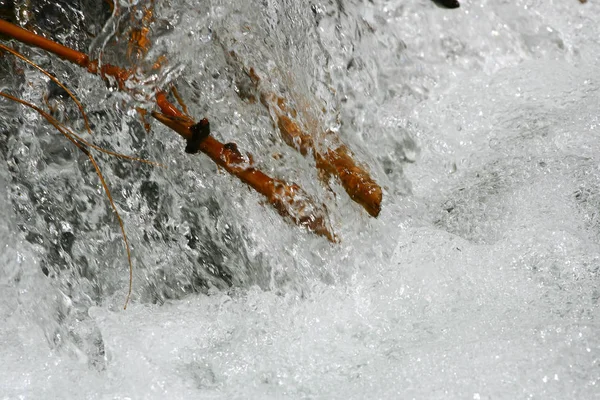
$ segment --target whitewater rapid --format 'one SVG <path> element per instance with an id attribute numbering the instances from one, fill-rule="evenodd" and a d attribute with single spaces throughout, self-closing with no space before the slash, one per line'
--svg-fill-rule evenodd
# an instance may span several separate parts
<path id="1" fill-rule="evenodd" d="M 27 234 L 45 224 L 27 213 L 27 199 L 20 199 L 14 181 L 29 175 L 11 170 L 7 154 L 0 159 L 0 239 L 0 399 L 587 399 L 600 398 L 600 116 L 600 41 L 600 6 L 592 0 L 583 5 L 575 0 L 462 1 L 459 10 L 443 10 L 428 1 L 356 1 L 343 2 L 345 9 L 334 16 L 332 3 L 323 2 L 317 30 L 305 35 L 281 16 L 293 15 L 299 25 L 316 23 L 308 6 L 273 1 L 245 14 L 228 2 L 215 1 L 198 10 L 184 1 L 174 1 L 171 13 L 179 18 L 173 33 L 162 38 L 187 68 L 179 74 L 204 90 L 193 105 L 214 117 L 217 134 L 235 139 L 256 154 L 275 150 L 246 132 L 271 132 L 270 121 L 229 97 L 224 81 L 204 82 L 202 73 L 223 67 L 209 55 L 197 61 L 205 47 L 191 47 L 211 40 L 209 29 L 198 25 L 197 18 L 257 18 L 263 11 L 281 38 L 294 37 L 315 58 L 290 61 L 284 48 L 273 50 L 280 65 L 294 65 L 299 91 L 321 86 L 302 83 L 328 80 L 343 99 L 330 99 L 348 125 L 340 133 L 386 188 L 380 218 L 370 219 L 335 186 L 337 198 L 332 201 L 316 181 L 309 162 L 289 155 L 287 167 L 272 160 L 266 167 L 295 179 L 331 203 L 335 228 L 343 241 L 335 246 L 284 222 L 239 183 L 201 159 L 175 158 L 171 170 L 149 172 L 160 193 L 158 203 L 175 216 L 156 222 L 152 209 L 117 182 L 129 172 L 111 172 L 137 254 L 135 299 L 125 312 L 122 308 L 127 279 L 118 232 L 101 198 L 83 215 L 105 230 L 75 243 L 75 248 L 99 262 L 97 282 L 64 273 L 53 280 L 41 271 L 49 262 L 44 248 Z M 212 253 L 231 276 L 231 286 L 192 267 Z M 176 146 L 165 141 L 168 131 L 158 131 L 144 149 L 155 158 Z M 118 122 L 120 144 L 125 149 L 139 139 Z M 182 251 L 194 231 L 209 247 Z M 195 291 L 188 275 L 193 272 L 213 283 Z M 35 149 L 13 141 L 7 145 L 14 157 Z M 221 22 L 210 27 L 224 37 L 239 27 Z M 221 206 L 216 218 L 196 196 Z M 157 226 L 160 238 L 146 245 L 143 236 Z M 183 220 L 187 208 L 197 213 L 196 226 Z M 35 143 L 28 128 L 22 128 L 22 142 Z M 270 53 L 248 54 L 259 62 Z M 309 45 L 320 37 L 319 53 Z M 227 108 L 239 107 L 231 120 Z M 60 201 L 49 212 L 58 213 Z"/>

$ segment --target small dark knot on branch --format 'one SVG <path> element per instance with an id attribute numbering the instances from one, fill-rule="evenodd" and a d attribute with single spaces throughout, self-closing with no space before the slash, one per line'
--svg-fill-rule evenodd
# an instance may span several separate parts
<path id="1" fill-rule="evenodd" d="M 239 154 L 240 154 L 236 144 L 231 142 L 227 143 L 225 143 L 223 147 L 227 150 L 234 153 Z"/>
<path id="2" fill-rule="evenodd" d="M 184 152 L 191 154 L 195 154 L 199 152 L 202 141 L 207 138 L 210 134 L 210 125 L 208 120 L 205 118 L 196 124 L 190 127 L 192 137 L 187 140 L 187 144 Z"/>
<path id="3" fill-rule="evenodd" d="M 451 9 L 458 8 L 460 7 L 460 3 L 456 0 L 433 0 L 434 3 L 443 8 L 447 8 Z"/>
<path id="4" fill-rule="evenodd" d="M 222 158 L 228 163 L 234 165 L 249 162 L 248 158 L 243 156 L 235 143 L 230 142 L 224 144 L 223 147 Z"/>

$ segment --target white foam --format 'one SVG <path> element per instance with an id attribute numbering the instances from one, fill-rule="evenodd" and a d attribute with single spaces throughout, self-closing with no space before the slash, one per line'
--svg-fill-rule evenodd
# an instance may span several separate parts
<path id="1" fill-rule="evenodd" d="M 583 6 L 574 1 L 464 2 L 457 12 L 429 7 L 428 1 L 408 6 L 393 5 L 380 35 L 393 33 L 405 41 L 417 70 L 413 89 L 428 88 L 426 99 L 410 103 L 403 96 L 381 105 L 380 113 L 411 112 L 402 119 L 421 149 L 417 161 L 404 169 L 413 189 L 408 197 L 389 193 L 379 221 L 358 217 L 342 229 L 342 246 L 315 248 L 313 260 L 295 248 L 288 233 L 258 236 L 261 241 L 276 236 L 289 241 L 272 247 L 291 249 L 280 257 L 286 262 L 298 255 L 298 265 L 277 265 L 299 280 L 298 289 L 265 291 L 255 288 L 192 296 L 157 306 L 134 304 L 125 312 L 108 306 L 93 307 L 75 331 L 94 331 L 104 350 L 95 367 L 90 366 L 85 344 L 52 348 L 45 337 L 43 308 L 32 294 L 18 291 L 36 284 L 48 302 L 62 295 L 43 278 L 26 244 L 12 238 L 6 229 L 2 232 L 3 264 L 0 268 L 0 343 L 0 398 L 178 399 L 381 398 L 465 398 L 482 399 L 543 398 L 594 398 L 600 390 L 599 280 L 600 254 L 598 105 L 600 101 L 600 81 L 597 76 L 599 7 L 591 2 Z M 4 198 L 1 209 L 12 230 L 15 218 Z M 28 281 L 28 285 L 14 283 L 15 270 Z M 455 38 L 458 44 L 451 46 L 439 36 Z M 373 152 L 384 147 L 362 143 Z M 383 144 L 394 141 L 382 133 Z"/>

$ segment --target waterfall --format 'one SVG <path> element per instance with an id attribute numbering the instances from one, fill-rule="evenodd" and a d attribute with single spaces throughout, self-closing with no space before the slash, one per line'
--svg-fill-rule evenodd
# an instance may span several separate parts
<path id="1" fill-rule="evenodd" d="M 600 101 L 598 4 L 569 0 L 461 1 L 460 9 L 442 9 L 431 1 L 361 0 L 167 1 L 0 1 L 0 17 L 110 64 L 139 67 L 125 90 L 51 54 L 1 38 L 64 83 L 84 105 L 93 133 L 89 136 L 78 108 L 61 88 L 37 70 L 5 52 L 0 53 L 0 89 L 39 106 L 100 147 L 160 163 L 159 167 L 98 153 L 97 159 L 125 227 L 133 261 L 133 296 L 128 309 L 122 310 L 130 277 L 120 226 L 89 159 L 34 110 L 0 98 L 0 313 L 0 398 L 157 398 L 272 399 L 469 398 L 593 398 L 600 383 L 599 364 L 600 179 L 597 105 Z M 194 120 L 209 119 L 212 137 L 235 146 L 267 175 L 299 185 L 327 214 L 327 224 L 340 241 L 336 244 L 281 216 L 263 196 L 202 154 L 187 154 L 182 137 L 150 117 L 157 90 L 166 90 L 175 105 L 179 97 Z M 335 176 L 325 176 L 314 153 L 325 152 L 341 143 L 384 190 L 381 212 L 376 219 L 355 203 Z M 290 145 L 276 123 L 278 106 L 263 106 L 265 96 L 284 100 L 294 119 L 311 134 L 315 144 L 304 156 Z M 150 47 L 131 47 L 131 33 L 148 22 Z"/>

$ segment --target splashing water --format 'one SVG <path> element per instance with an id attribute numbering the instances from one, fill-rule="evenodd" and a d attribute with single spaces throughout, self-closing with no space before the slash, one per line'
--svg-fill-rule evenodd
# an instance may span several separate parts
<path id="1" fill-rule="evenodd" d="M 381 398 L 594 398 L 600 391 L 600 173 L 598 132 L 600 7 L 593 2 L 516 0 L 511 2 L 463 1 L 457 10 L 442 10 L 429 1 L 329 1 L 201 2 L 180 0 L 156 5 L 153 46 L 143 63 L 165 53 L 169 64 L 131 97 L 108 88 L 98 79 L 38 50 L 19 49 L 68 84 L 87 108 L 97 145 L 165 163 L 166 170 L 100 156 L 101 164 L 126 225 L 134 258 L 134 302 L 126 312 L 121 310 L 127 287 L 126 257 L 115 219 L 87 160 L 36 114 L 4 101 L 0 103 L 0 215 L 0 366 L 0 398 L 118 399 L 135 398 L 319 398 L 352 399 Z M 301 185 L 327 206 L 342 244 L 333 245 L 285 222 L 250 189 L 217 169 L 207 157 L 183 154 L 184 145 L 173 133 L 155 123 L 147 134 L 133 106 L 148 107 L 142 96 L 175 81 L 193 116 L 209 118 L 215 135 L 252 153 L 261 170 Z M 224 49 L 235 50 L 245 66 L 255 67 L 268 77 L 274 90 L 292 97 L 322 127 L 337 131 L 385 188 L 383 214 L 372 220 L 331 180 L 330 191 L 321 186 L 312 160 L 301 157 L 283 143 L 265 110 L 238 97 L 237 71 L 224 56 Z M 127 13 L 116 19 L 101 2 L 37 2 L 17 15 L 21 23 L 31 22 L 71 47 L 114 61 L 125 57 L 117 38 L 131 20 Z M 76 108 L 43 76 L 4 55 L 0 57 L 0 87 L 40 105 L 47 97 L 59 116 L 84 130 Z"/>

